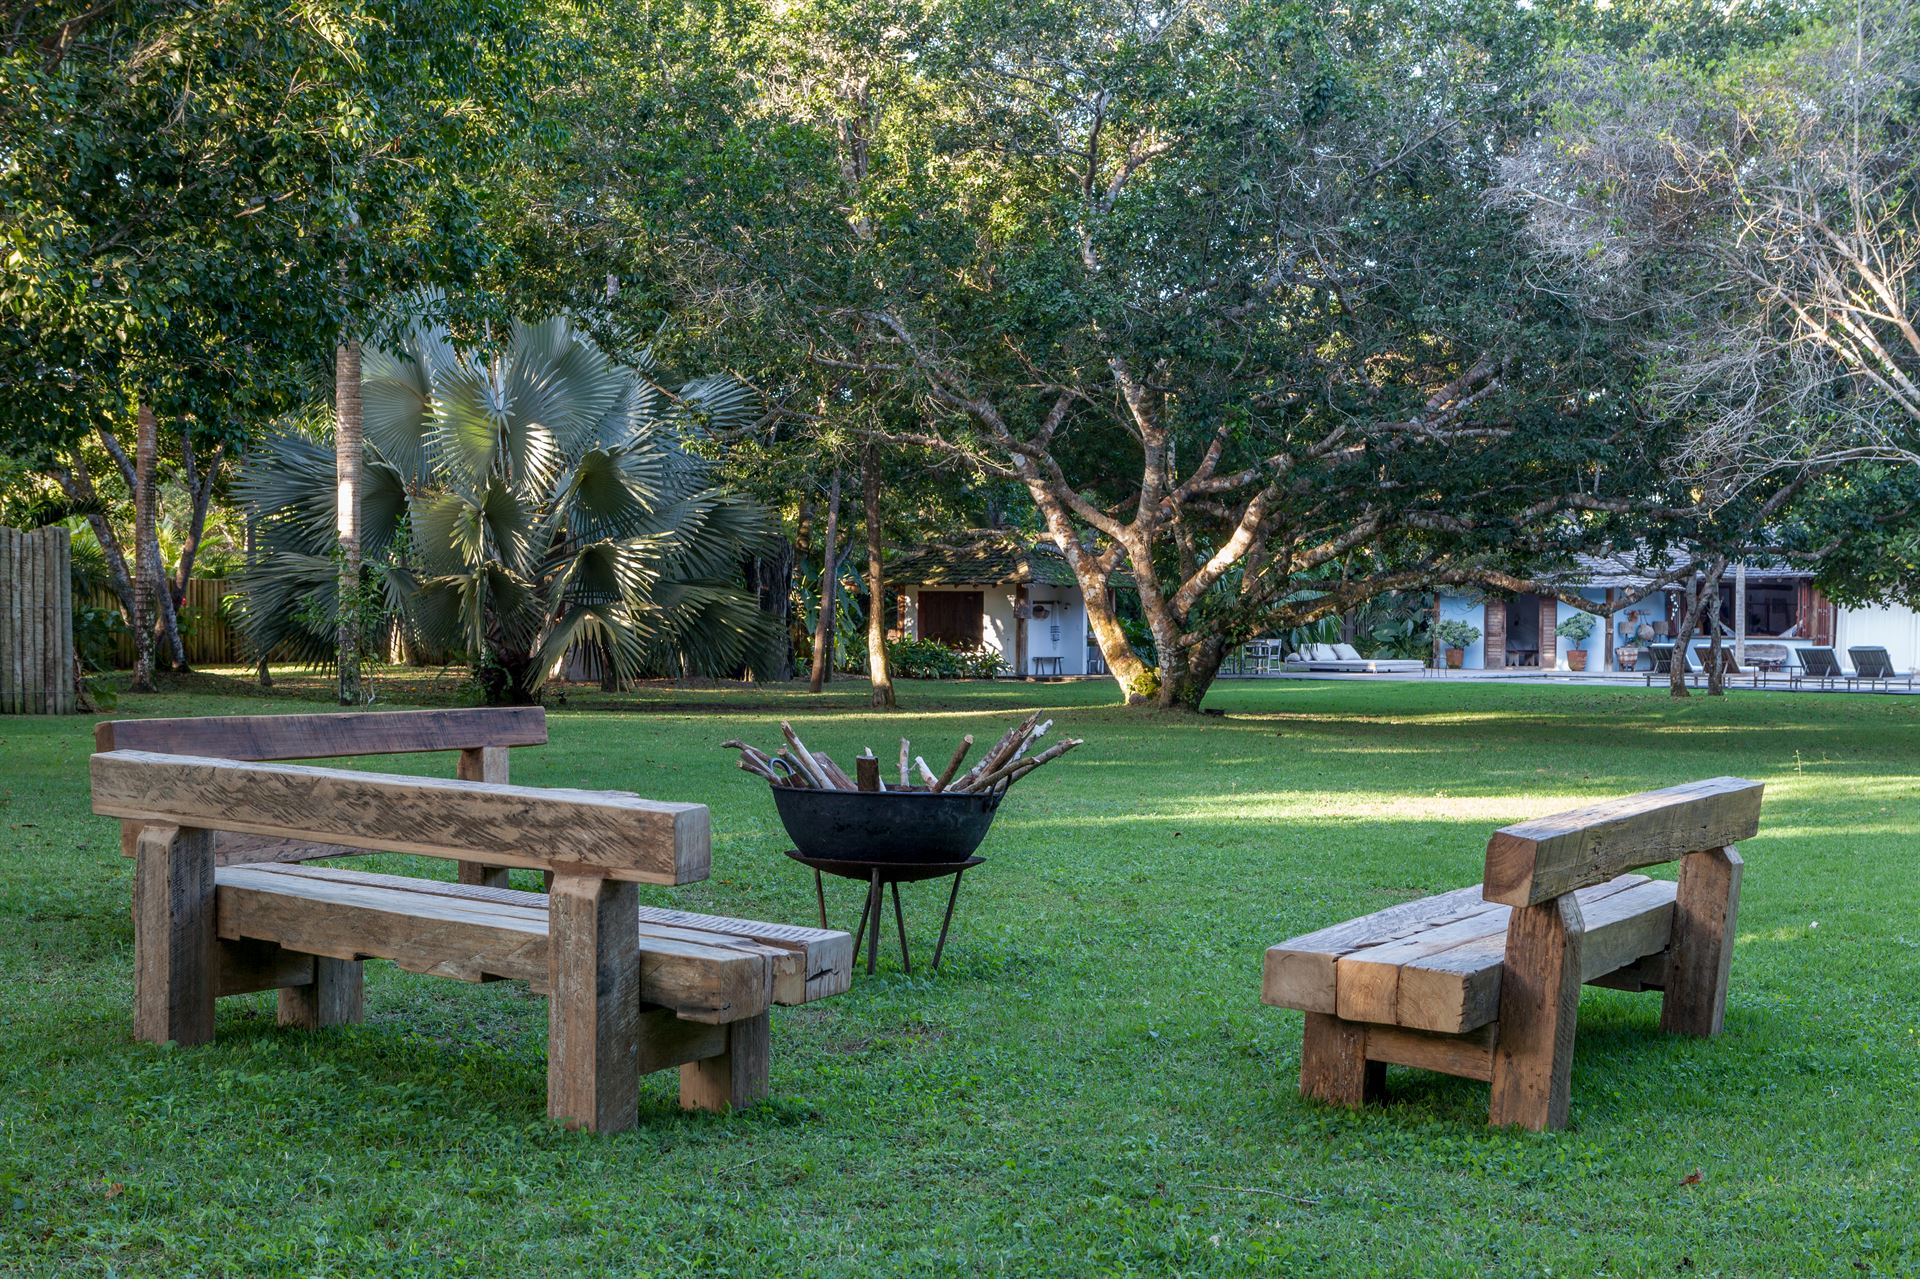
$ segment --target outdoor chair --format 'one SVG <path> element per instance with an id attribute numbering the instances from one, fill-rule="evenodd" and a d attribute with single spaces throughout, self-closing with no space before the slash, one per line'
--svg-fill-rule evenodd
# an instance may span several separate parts
<path id="1" fill-rule="evenodd" d="M 1792 678 L 1796 688 L 1801 681 L 1817 681 L 1824 687 L 1830 688 L 1836 680 L 1845 680 L 1850 684 L 1855 676 L 1841 667 L 1833 648 L 1828 646 L 1806 646 L 1796 650 L 1802 670 Z"/>
<path id="2" fill-rule="evenodd" d="M 1875 646 L 1849 647 L 1849 655 L 1855 666 L 1855 682 L 1890 687 L 1897 684 L 1912 688 L 1914 675 L 1897 673 L 1886 648 Z"/>
<path id="3" fill-rule="evenodd" d="M 1692 664 L 1687 650 L 1678 647 L 1672 643 L 1655 643 L 1647 646 L 1653 669 L 1645 673 L 1646 684 L 1650 687 L 1657 677 L 1669 676 L 1675 659 L 1679 661 L 1683 677 L 1698 674 L 1697 669 Z"/>

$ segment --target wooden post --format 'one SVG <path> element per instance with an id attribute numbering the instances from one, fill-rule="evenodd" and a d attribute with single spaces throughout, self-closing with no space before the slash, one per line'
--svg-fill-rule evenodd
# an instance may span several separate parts
<path id="1" fill-rule="evenodd" d="M 1015 649 L 1013 669 L 1014 676 L 1024 677 L 1028 675 L 1029 653 L 1029 619 L 1022 613 L 1030 610 L 1030 587 L 1023 582 L 1016 588 L 1015 601 Z"/>
<path id="2" fill-rule="evenodd" d="M 216 930 L 213 839 L 210 831 L 156 824 L 142 829 L 135 844 L 134 920 L 135 932 L 135 1037 L 144 1042 L 195 1045 L 211 1041 L 214 1034 L 214 959 Z"/>
<path id="3" fill-rule="evenodd" d="M 683 1109 L 723 1110 L 748 1107 L 766 1098 L 769 1090 L 770 1041 L 770 1014 L 766 1013 L 727 1024 L 727 1050 L 721 1054 L 682 1064 L 680 1102 Z"/>
<path id="4" fill-rule="evenodd" d="M 1581 979 L 1582 916 L 1572 892 L 1548 902 L 1514 908 L 1509 920 L 1501 981 L 1497 1039 L 1492 1062 L 1490 1121 L 1495 1126 L 1516 1125 L 1536 1130 L 1564 1127 L 1568 1117 L 1571 1071 Z"/>
<path id="5" fill-rule="evenodd" d="M 461 749 L 456 776 L 462 780 L 505 784 L 509 782 L 508 748 L 495 746 Z M 511 888 L 509 868 L 462 861 L 457 864 L 457 878 L 460 883 L 499 888 Z"/>
<path id="6" fill-rule="evenodd" d="M 549 1015 L 548 1112 L 569 1126 L 603 1133 L 634 1127 L 638 1113 L 638 1037 L 641 1005 L 637 891 L 635 885 L 582 874 L 557 873 L 549 897 Z"/>
<path id="7" fill-rule="evenodd" d="M 1734 847 L 1726 847 L 1687 854 L 1681 859 L 1660 1028 L 1670 1033 L 1710 1036 L 1720 1033 L 1723 1023 L 1743 862 Z"/>
<path id="8" fill-rule="evenodd" d="M 305 984 L 281 987 L 278 992 L 277 1021 L 283 1027 L 312 1030 L 362 1021 L 364 974 L 362 962 L 315 956 L 313 960 L 313 982 Z"/>
<path id="9" fill-rule="evenodd" d="M 1608 588 L 1605 593 L 1603 626 L 1604 630 L 1604 647 L 1603 670 L 1611 672 L 1617 667 L 1615 628 L 1615 616 L 1618 606 L 1616 588 Z"/>
<path id="10" fill-rule="evenodd" d="M 1746 604 L 1746 567 L 1743 561 L 1735 564 L 1734 601 L 1735 623 L 1735 639 L 1734 654 L 1737 665 L 1744 669 L 1746 665 L 1747 609 Z"/>
<path id="11" fill-rule="evenodd" d="M 1303 1095 L 1332 1104 L 1354 1106 L 1381 1099 L 1384 1094 L 1385 1064 L 1367 1061 L 1365 1054 L 1367 1027 L 1363 1023 L 1349 1022 L 1329 1014 L 1309 1012 L 1305 1014 L 1300 1087 Z"/>

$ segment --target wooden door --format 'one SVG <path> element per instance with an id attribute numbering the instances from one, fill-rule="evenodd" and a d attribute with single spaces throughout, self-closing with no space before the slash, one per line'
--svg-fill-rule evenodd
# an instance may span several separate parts
<path id="1" fill-rule="evenodd" d="M 1488 597 L 1484 609 L 1484 650 L 1483 667 L 1487 669 L 1499 669 L 1505 666 L 1505 653 L 1507 600 L 1503 597 Z"/>
<path id="2" fill-rule="evenodd" d="M 957 649 L 976 649 L 980 647 L 983 633 L 983 593 L 978 591 L 924 591 L 920 594 L 919 617 L 919 637 L 925 639 L 934 639 Z"/>
<path id="3" fill-rule="evenodd" d="M 1557 637 L 1555 629 L 1558 623 L 1558 601 L 1550 596 L 1540 599 L 1538 616 L 1539 642 L 1539 667 L 1544 670 L 1553 669 L 1557 662 Z"/>

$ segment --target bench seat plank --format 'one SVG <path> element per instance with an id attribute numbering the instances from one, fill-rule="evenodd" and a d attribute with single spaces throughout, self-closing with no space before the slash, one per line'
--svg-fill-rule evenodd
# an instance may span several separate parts
<path id="1" fill-rule="evenodd" d="M 692 913 L 642 905 L 638 910 L 643 937 L 651 930 L 683 929 L 707 935 L 711 942 L 739 944 L 772 957 L 774 970 L 773 1002 L 786 1006 L 798 1005 L 846 992 L 851 986 L 854 961 L 851 935 L 841 931 Z M 546 909 L 546 894 L 441 881 L 430 881 L 354 870 L 287 865 L 276 868 L 286 873 L 318 875 L 338 881 L 385 885 L 398 883 L 414 890 L 480 901 L 517 902 Z"/>
<path id="2" fill-rule="evenodd" d="M 1497 1015 L 1510 907 L 1480 902 L 1478 886 L 1403 905 L 1333 928 L 1287 941 L 1269 951 L 1263 1002 L 1315 1012 L 1331 1011 L 1343 1018 L 1452 1035 L 1489 1025 Z M 1630 873 L 1575 894 L 1586 925 L 1582 946 L 1582 979 L 1589 982 L 1665 949 L 1671 931 L 1675 884 Z M 1296 1002 L 1302 993 L 1315 1003 Z"/>
<path id="3" fill-rule="evenodd" d="M 272 941 L 289 950 L 341 959 L 383 958 L 407 969 L 469 981 L 522 980 L 543 994 L 549 987 L 548 903 L 545 895 L 499 890 L 477 890 L 507 897 L 506 901 L 420 889 L 466 886 L 306 866 L 255 866 L 220 867 L 215 872 L 219 936 Z M 666 928 L 641 929 L 641 1000 L 697 1022 L 722 1023 L 760 1015 L 770 1004 L 776 951 L 693 930 Z"/>

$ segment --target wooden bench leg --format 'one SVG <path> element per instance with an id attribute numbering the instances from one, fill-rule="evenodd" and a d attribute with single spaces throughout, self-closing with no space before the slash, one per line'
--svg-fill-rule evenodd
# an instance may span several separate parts
<path id="1" fill-rule="evenodd" d="M 1661 1020 L 1663 1031 L 1700 1036 L 1717 1035 L 1723 1025 L 1743 862 L 1735 849 L 1729 847 L 1690 853 L 1681 859 Z"/>
<path id="2" fill-rule="evenodd" d="M 1368 1061 L 1365 1054 L 1367 1027 L 1362 1023 L 1346 1021 L 1329 1014 L 1307 1012 L 1305 1017 L 1300 1084 L 1302 1095 L 1333 1104 L 1355 1106 L 1384 1099 L 1386 1063 Z"/>
<path id="3" fill-rule="evenodd" d="M 1516 1125 L 1535 1130 L 1563 1128 L 1568 1120 L 1571 1070 L 1581 983 L 1582 916 L 1571 893 L 1550 902 L 1514 908 L 1509 919 L 1501 984 L 1497 1034 L 1492 1055 L 1490 1122 L 1496 1126 Z"/>
<path id="4" fill-rule="evenodd" d="M 509 780 L 509 755 L 506 747 L 479 747 L 461 749 L 457 769 L 457 777 L 462 780 L 507 784 Z M 459 883 L 498 888 L 511 887 L 508 868 L 463 861 L 457 864 L 457 878 Z"/>
<path id="5" fill-rule="evenodd" d="M 316 956 L 313 960 L 313 982 L 279 989 L 277 1019 L 281 1027 L 314 1030 L 362 1021 L 364 974 L 362 962 Z"/>
<path id="6" fill-rule="evenodd" d="M 727 1024 L 727 1049 L 720 1054 L 682 1064 L 680 1098 L 682 1109 L 722 1110 L 747 1107 L 765 1099 L 769 1091 L 770 1055 L 770 1014 L 764 1012 L 755 1017 Z"/>
<path id="7" fill-rule="evenodd" d="M 146 1042 L 194 1045 L 210 1042 L 214 1035 L 216 925 L 213 838 L 210 831 L 147 825 L 137 838 L 134 896 L 135 936 L 135 1038 Z"/>
<path id="8" fill-rule="evenodd" d="M 574 874 L 559 874 L 550 895 L 548 1115 L 568 1125 L 603 1133 L 633 1128 L 638 1117 L 638 1040 L 641 1010 L 637 888 L 633 884 Z"/>

